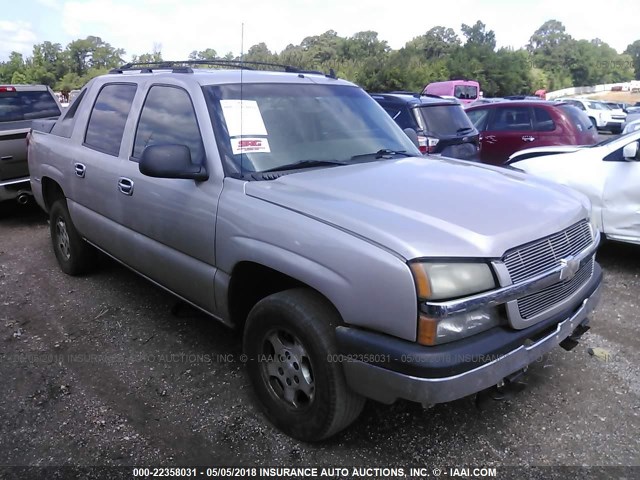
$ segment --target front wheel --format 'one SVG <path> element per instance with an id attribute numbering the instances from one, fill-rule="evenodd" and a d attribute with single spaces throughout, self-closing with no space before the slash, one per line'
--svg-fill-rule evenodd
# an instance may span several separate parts
<path id="1" fill-rule="evenodd" d="M 72 221 L 67 207 L 66 200 L 61 199 L 54 202 L 50 209 L 50 231 L 53 249 L 57 260 L 62 271 L 70 275 L 78 275 L 86 272 L 92 268 L 95 263 L 96 255 L 96 251 L 87 243 L 83 239 L 77 231 Z"/>
<path id="2" fill-rule="evenodd" d="M 247 369 L 257 397 L 266 416 L 275 426 L 290 436 L 305 441 L 316 441 L 328 438 L 351 424 L 361 413 L 365 401 L 363 397 L 351 391 L 346 384 L 341 364 L 331 360 L 336 358 L 335 328 L 339 323 L 339 315 L 333 306 L 316 292 L 306 289 L 293 289 L 270 295 L 256 304 L 249 314 L 245 328 L 243 344 L 245 353 L 248 357 Z"/>

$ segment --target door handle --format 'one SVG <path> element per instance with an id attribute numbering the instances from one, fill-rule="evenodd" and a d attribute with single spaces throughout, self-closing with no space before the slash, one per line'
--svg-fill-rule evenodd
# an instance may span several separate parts
<path id="1" fill-rule="evenodd" d="M 85 177 L 85 172 L 86 168 L 84 164 L 80 163 L 74 163 L 74 167 L 76 176 L 83 178 Z"/>
<path id="2" fill-rule="evenodd" d="M 131 196 L 133 193 L 134 184 L 133 181 L 127 178 L 123 177 L 121 177 L 118 181 L 118 187 L 119 191 L 125 195 Z"/>
<path id="3" fill-rule="evenodd" d="M 3 161 L 9 161 L 13 160 L 13 156 L 11 155 L 7 156 L 4 156 L 0 157 L 0 160 Z"/>
<path id="4" fill-rule="evenodd" d="M 522 140 L 526 142 L 531 142 L 535 140 L 535 137 L 531 136 L 521 136 Z"/>

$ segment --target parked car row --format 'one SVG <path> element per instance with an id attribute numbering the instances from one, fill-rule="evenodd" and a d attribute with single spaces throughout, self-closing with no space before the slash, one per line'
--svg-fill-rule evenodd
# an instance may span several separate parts
<path id="1" fill-rule="evenodd" d="M 396 92 L 389 94 L 372 94 L 401 127 L 414 129 L 420 132 L 420 149 L 423 153 L 444 155 L 468 160 L 476 158 L 483 163 L 510 166 L 570 187 L 587 195 L 593 206 L 591 213 L 591 222 L 609 239 L 640 244 L 640 191 L 636 188 L 640 181 L 640 153 L 638 149 L 640 137 L 640 118 L 634 118 L 634 114 L 627 115 L 616 103 L 604 108 L 605 103 L 579 99 L 566 99 L 549 103 L 535 98 L 524 101 L 514 97 L 499 99 L 478 99 L 465 112 L 475 127 L 472 140 L 468 140 L 469 144 L 478 144 L 480 148 L 475 156 L 468 150 L 464 156 L 454 149 L 438 149 L 439 139 L 431 137 L 419 119 L 429 115 L 428 105 L 443 105 L 445 101 L 435 96 Z M 624 127 L 622 138 L 614 138 L 598 144 L 597 126 L 618 132 L 622 118 L 632 118 Z M 463 137 L 471 134 L 456 134 L 456 126 L 450 126 L 448 136 L 461 142 Z M 459 112 L 455 108 L 441 111 L 450 114 Z"/>

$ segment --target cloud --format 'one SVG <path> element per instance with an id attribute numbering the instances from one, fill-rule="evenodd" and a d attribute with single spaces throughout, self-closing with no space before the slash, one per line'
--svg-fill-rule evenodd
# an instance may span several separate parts
<path id="1" fill-rule="evenodd" d="M 591 16 L 579 15 L 582 1 L 541 0 L 525 12 L 521 3 L 498 0 L 457 0 L 452 8 L 418 9 L 413 14 L 386 0 L 369 0 L 365 8 L 361 3 L 338 0 L 273 0 L 266 2 L 251 0 L 184 0 L 180 2 L 173 0 L 70 0 L 63 3 L 59 25 L 68 38 L 78 38 L 90 35 L 99 36 L 113 46 L 126 49 L 127 57 L 153 51 L 154 44 L 161 44 L 164 59 L 185 59 L 190 51 L 214 48 L 221 56 L 230 51 L 239 54 L 242 42 L 245 50 L 257 43 L 265 42 L 272 51 L 282 51 L 289 43 L 298 44 L 307 36 L 320 34 L 332 28 L 341 36 L 349 36 L 359 31 L 374 30 L 395 49 L 434 26 L 440 25 L 453 28 L 461 36 L 461 23 L 473 24 L 479 19 L 495 32 L 498 46 L 523 47 L 537 28 L 550 18 L 556 18 L 565 24 L 568 33 L 577 38 L 601 38 L 620 51 L 635 39 L 635 16 L 619 14 L 634 8 L 635 0 L 609 0 L 606 8 Z M 38 0 L 50 4 L 60 4 L 55 0 Z M 244 40 L 240 35 L 244 23 Z"/>
<path id="2" fill-rule="evenodd" d="M 37 38 L 30 23 L 23 21 L 12 21 L 0 20 L 0 58 L 8 58 L 12 51 L 16 51 L 25 55 L 32 53 L 33 44 L 37 42 Z"/>
<path id="3" fill-rule="evenodd" d="M 62 7 L 62 0 L 37 0 L 37 3 L 46 7 L 48 7 L 55 10 L 60 10 Z"/>

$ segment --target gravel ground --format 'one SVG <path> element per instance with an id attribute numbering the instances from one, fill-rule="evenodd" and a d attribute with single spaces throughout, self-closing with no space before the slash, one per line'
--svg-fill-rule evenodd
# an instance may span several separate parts
<path id="1" fill-rule="evenodd" d="M 606 243 L 597 254 L 605 272 L 603 300 L 592 320 L 592 329 L 571 353 L 558 348 L 529 369 L 526 389 L 502 401 L 492 401 L 480 408 L 469 398 L 427 409 L 405 401 L 389 406 L 369 402 L 360 418 L 350 429 L 320 444 L 305 444 L 284 436 L 269 425 L 257 409 L 241 363 L 239 335 L 187 308 L 172 314 L 176 299 L 105 257 L 96 272 L 86 277 L 68 277 L 60 271 L 52 254 L 46 217 L 36 206 L 7 208 L 0 222 L 0 386 L 0 465 L 296 465 L 546 465 L 640 465 L 640 342 L 638 334 L 640 291 L 640 247 Z"/>

